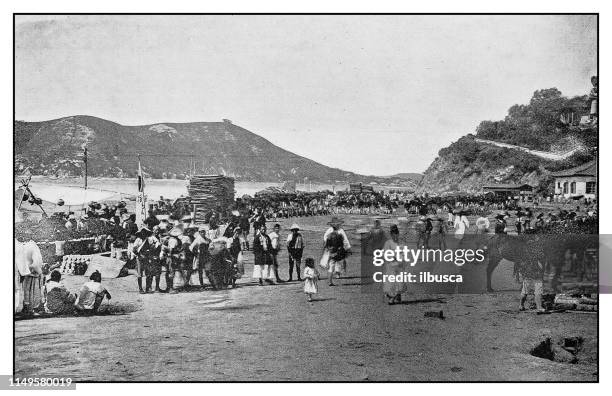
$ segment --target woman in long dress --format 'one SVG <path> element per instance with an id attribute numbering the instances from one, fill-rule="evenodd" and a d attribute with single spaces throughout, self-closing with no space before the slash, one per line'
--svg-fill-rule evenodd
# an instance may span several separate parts
<path id="1" fill-rule="evenodd" d="M 388 304 L 391 305 L 401 303 L 401 294 L 406 291 L 406 286 L 405 282 L 391 282 L 387 281 L 383 283 L 383 291 L 387 299 Z M 391 238 L 386 241 L 383 248 L 384 251 L 390 250 L 395 251 L 399 244 L 399 230 L 397 225 L 394 224 L 390 226 L 390 234 Z M 391 261 L 385 261 L 384 268 L 384 274 L 387 275 L 399 275 L 404 271 L 404 263 L 393 260 Z"/>

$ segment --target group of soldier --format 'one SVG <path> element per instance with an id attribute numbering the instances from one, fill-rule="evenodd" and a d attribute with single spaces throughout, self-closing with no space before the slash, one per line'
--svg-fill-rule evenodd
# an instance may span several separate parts
<path id="1" fill-rule="evenodd" d="M 235 287 L 235 282 L 243 273 L 240 254 L 242 250 L 241 231 L 238 226 L 222 236 L 219 227 L 213 222 L 200 227 L 189 224 L 179 223 L 172 225 L 168 221 L 160 222 L 153 217 L 149 217 L 142 228 L 134 234 L 130 234 L 127 246 L 127 263 L 123 270 L 125 275 L 132 273 L 136 274 L 140 293 L 161 292 L 175 293 L 190 288 L 192 275 L 198 273 L 199 287 L 204 287 L 204 275 L 206 275 L 211 286 L 216 289 L 225 288 L 231 285 Z M 161 274 L 164 273 L 166 286 L 164 290 L 160 289 Z M 146 278 L 143 289 L 142 277 Z"/>

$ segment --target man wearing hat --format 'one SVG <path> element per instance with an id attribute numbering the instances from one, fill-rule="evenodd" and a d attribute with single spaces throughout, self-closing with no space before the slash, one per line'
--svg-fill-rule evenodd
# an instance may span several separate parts
<path id="1" fill-rule="evenodd" d="M 169 230 L 168 237 L 163 246 L 162 249 L 167 265 L 167 270 L 168 276 L 166 277 L 167 285 L 167 291 L 172 294 L 176 293 L 183 288 L 185 283 L 182 271 L 183 270 L 182 255 L 183 244 L 180 238 L 183 236 L 183 231 L 182 226 L 178 225 Z"/>
<path id="2" fill-rule="evenodd" d="M 291 231 L 287 238 L 287 245 L 289 260 L 289 275 L 288 282 L 291 282 L 293 279 L 293 269 L 295 264 L 297 277 L 297 281 L 301 281 L 301 274 L 300 270 L 301 260 L 303 254 L 304 246 L 303 236 L 299 232 L 299 227 L 295 222 L 291 226 L 290 231 Z"/>
<path id="3" fill-rule="evenodd" d="M 144 219 L 143 223 L 151 230 L 157 225 L 159 225 L 160 222 L 155 215 L 153 211 L 154 210 L 149 210 L 148 213 L 148 217 Z"/>
<path id="4" fill-rule="evenodd" d="M 253 278 L 259 279 L 259 286 L 263 285 L 264 280 L 268 283 L 272 283 L 270 276 L 270 264 L 272 263 L 271 252 L 272 247 L 270 237 L 267 235 L 265 223 L 259 227 L 259 229 L 255 236 L 253 244 L 254 260 L 254 265 Z"/>
<path id="5" fill-rule="evenodd" d="M 161 249 L 161 245 L 158 239 L 154 236 L 152 231 L 145 227 L 144 227 L 137 233 L 137 237 L 132 246 L 133 251 L 136 255 L 137 271 L 138 273 L 137 280 L 139 288 L 139 292 L 142 294 L 151 292 L 153 277 L 156 277 L 156 291 L 159 291 L 159 278 L 161 273 L 161 269 L 156 261 Z M 142 290 L 142 280 L 143 272 L 146 277 L 146 290 Z"/>
<path id="6" fill-rule="evenodd" d="M 336 217 L 333 217 L 329 223 L 330 227 L 324 235 L 324 254 L 328 255 L 327 265 L 329 276 L 329 285 L 334 287 L 333 278 L 334 274 L 339 278 L 346 270 L 346 257 L 350 252 L 350 242 L 345 232 L 341 227 L 343 221 Z"/>
<path id="7" fill-rule="evenodd" d="M 501 235 L 502 234 L 506 234 L 506 223 L 505 216 L 501 213 L 495 216 L 496 221 L 495 226 L 495 234 Z"/>
<path id="8" fill-rule="evenodd" d="M 193 224 L 189 224 L 188 226 L 184 227 L 184 235 L 180 238 L 182 243 L 182 248 L 184 264 L 184 271 L 186 287 L 192 286 L 190 284 L 191 280 L 191 276 L 193 272 L 197 271 L 197 262 L 195 253 L 190 249 L 191 245 L 195 240 L 195 234 L 198 230 L 198 227 Z M 202 286 L 202 283 L 199 284 Z"/>
<path id="9" fill-rule="evenodd" d="M 190 246 L 190 251 L 195 255 L 194 264 L 194 269 L 197 270 L 200 286 L 204 289 L 203 276 L 203 272 L 206 271 L 207 277 L 210 277 L 210 258 L 209 249 L 211 241 L 206 235 L 206 229 L 204 226 L 200 226 L 195 234 L 194 239 Z"/>
<path id="10" fill-rule="evenodd" d="M 232 258 L 233 269 L 232 274 L 232 284 L 235 288 L 236 279 L 240 278 L 244 273 L 244 267 L 242 257 L 242 248 L 241 237 L 242 231 L 240 227 L 235 227 L 233 236 L 227 240 L 229 245 L 228 249 Z"/>
<path id="11" fill-rule="evenodd" d="M 138 227 L 136 224 L 136 216 L 135 214 L 131 214 L 127 216 L 125 217 L 127 217 L 123 223 L 123 227 L 125 231 L 129 234 L 136 234 L 138 231 Z"/>

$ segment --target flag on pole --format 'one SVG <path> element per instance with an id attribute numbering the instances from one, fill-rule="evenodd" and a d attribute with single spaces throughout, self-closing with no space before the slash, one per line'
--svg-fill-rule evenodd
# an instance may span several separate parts
<path id="1" fill-rule="evenodd" d="M 139 228 L 144 227 L 144 221 L 147 215 L 146 210 L 146 198 L 144 192 L 144 185 L 145 187 L 144 177 L 139 159 L 138 166 L 138 193 L 136 199 L 136 223 Z"/>
<path id="2" fill-rule="evenodd" d="M 144 192 L 144 187 L 145 185 L 144 178 L 141 167 L 140 160 L 138 163 L 138 191 L 139 193 Z"/>

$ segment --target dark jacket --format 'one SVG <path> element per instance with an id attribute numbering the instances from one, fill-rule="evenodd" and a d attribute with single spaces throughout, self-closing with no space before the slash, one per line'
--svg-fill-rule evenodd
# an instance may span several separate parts
<path id="1" fill-rule="evenodd" d="M 287 244 L 287 249 L 290 256 L 298 260 L 302 258 L 304 248 L 304 244 L 302 235 L 298 232 L 296 236 L 292 237 L 292 238 Z"/>
<path id="2" fill-rule="evenodd" d="M 264 234 L 259 234 L 255 236 L 253 244 L 254 261 L 254 265 L 268 265 L 272 263 L 272 259 L 271 254 L 272 247 L 271 240 L 268 235 Z M 262 243 L 262 238 L 266 239 L 267 250 L 264 250 L 264 247 Z"/>

